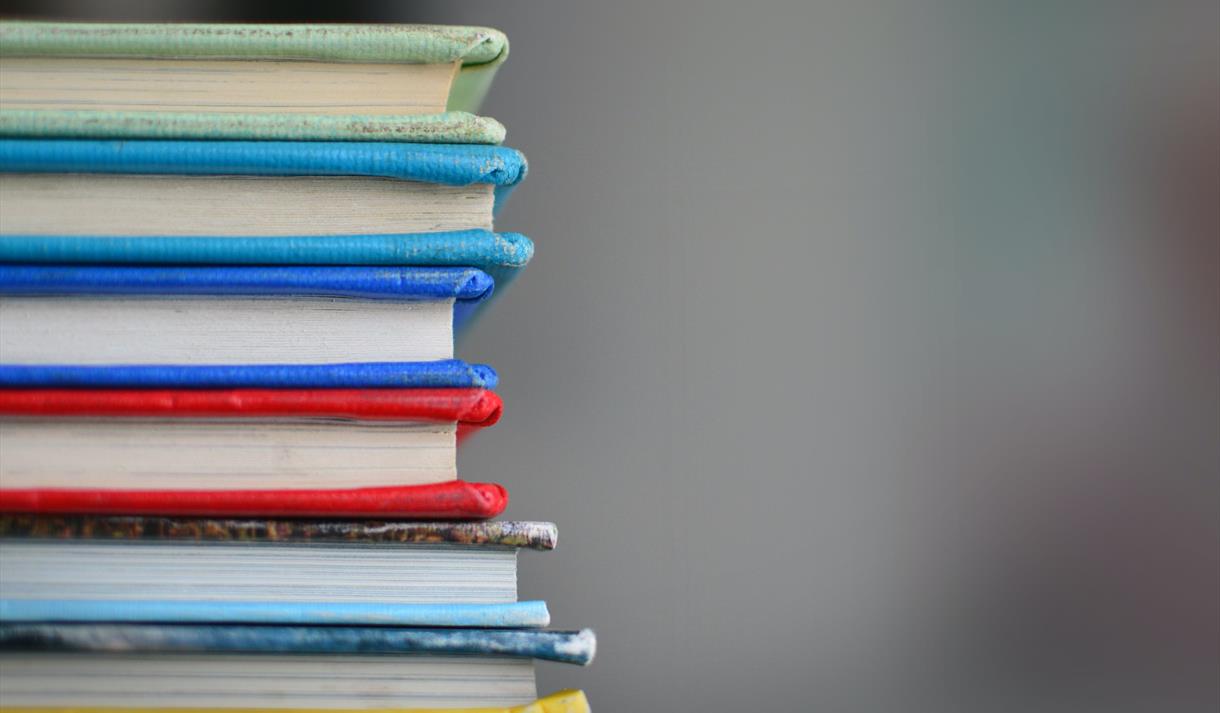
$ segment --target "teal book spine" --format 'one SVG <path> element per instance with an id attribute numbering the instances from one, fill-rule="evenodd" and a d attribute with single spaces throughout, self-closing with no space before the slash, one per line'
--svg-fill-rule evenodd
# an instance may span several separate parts
<path id="1" fill-rule="evenodd" d="M 23 263 L 68 263 L 195 265 L 311 265 L 473 267 L 488 273 L 499 287 L 507 285 L 534 255 L 534 245 L 526 236 L 515 233 L 498 233 L 480 229 L 436 233 L 314 236 L 100 236 L 64 235 L 0 235 L 0 262 Z"/>

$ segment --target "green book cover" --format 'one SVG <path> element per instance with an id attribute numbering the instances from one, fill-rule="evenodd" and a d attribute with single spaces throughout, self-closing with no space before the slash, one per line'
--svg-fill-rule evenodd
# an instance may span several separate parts
<path id="1" fill-rule="evenodd" d="M 0 135 L 45 137 L 108 138 L 411 141 L 454 143 L 501 143 L 505 128 L 495 120 L 475 115 L 508 51 L 505 34 L 489 28 L 422 25 L 253 25 L 231 24 L 118 24 L 0 21 L 0 58 L 61 58 L 255 61 L 390 64 L 459 64 L 443 114 L 358 114 L 199 112 L 0 108 Z"/>

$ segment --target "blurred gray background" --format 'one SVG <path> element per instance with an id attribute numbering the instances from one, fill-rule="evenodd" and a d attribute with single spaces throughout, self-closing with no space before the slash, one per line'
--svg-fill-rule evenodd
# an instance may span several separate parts
<path id="1" fill-rule="evenodd" d="M 843 711 L 866 710 L 1216 711 L 1220 703 L 1220 218 L 1220 7 L 1214 2 L 463 2 L 176 2 L 4 2 L 5 14 L 119 19 L 427 22 L 493 25 L 507 32 L 513 47 L 483 110 L 508 125 L 508 143 L 528 154 L 532 171 L 497 223 L 536 240 L 536 260 L 461 346 L 461 356 L 499 369 L 507 415 L 461 453 L 464 477 L 508 484 L 511 518 L 557 521 L 559 551 L 523 555 L 522 595 L 549 600 L 557 626 L 596 628 L 600 655 L 591 668 L 543 667 L 540 688 L 584 687 L 597 711 Z"/>

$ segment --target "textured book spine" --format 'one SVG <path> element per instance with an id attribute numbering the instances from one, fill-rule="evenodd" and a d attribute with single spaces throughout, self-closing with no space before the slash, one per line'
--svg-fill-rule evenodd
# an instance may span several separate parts
<path id="1" fill-rule="evenodd" d="M 523 268 L 533 256 L 534 244 L 524 235 L 476 229 L 470 230 L 407 234 L 269 236 L 210 236 L 0 235 L 0 262 L 47 263 L 85 263 L 201 265 L 315 265 L 473 267 L 490 273 L 498 269 Z"/>
<path id="2" fill-rule="evenodd" d="M 354 521 L 337 520 L 202 518 L 120 515 L 49 515 L 0 513 L 0 538 L 78 541 L 127 541 L 249 543 L 300 543 L 404 545 L 432 545 L 516 548 L 551 550 L 556 546 L 557 532 L 554 523 L 526 521 L 499 521 L 466 523 L 444 522 Z"/>
<path id="3" fill-rule="evenodd" d="M 79 110 L 0 110 L 0 135 L 34 138 L 173 140 L 350 141 L 496 145 L 502 143 L 506 135 L 505 127 L 496 120 L 456 109 L 433 115 L 345 115 L 154 112 L 122 112 Z M 450 107 L 467 106 L 477 109 L 477 104 L 454 103 Z"/>
<path id="4" fill-rule="evenodd" d="M 331 418 L 374 421 L 420 421 L 453 422 L 468 426 L 484 427 L 493 425 L 501 416 L 502 402 L 495 392 L 481 389 L 278 389 L 168 390 L 140 389 L 2 389 L 0 393 L 0 414 L 10 416 L 73 417 L 218 418 L 235 417 L 302 418 Z"/>
<path id="5" fill-rule="evenodd" d="M 477 302 L 489 296 L 493 288 L 491 277 L 476 269 L 451 267 L 354 267 L 288 266 L 172 267 L 101 265 L 34 265 L 0 264 L 0 295 L 58 295 L 249 296 L 305 296 L 404 301 L 434 301 L 452 299 L 462 302 Z"/>
<path id="6" fill-rule="evenodd" d="M 214 389 L 262 388 L 307 389 L 334 388 L 340 389 L 387 388 L 459 388 L 494 389 L 498 384 L 498 375 L 490 366 L 450 360 L 431 362 L 380 362 L 314 365 L 298 364 L 261 365 L 117 365 L 113 366 L 51 365 L 0 365 L 0 388 L 69 389 Z"/>
<path id="7" fill-rule="evenodd" d="M 125 57 L 175 59 L 303 60 L 344 62 L 433 64 L 459 62 L 471 66 L 502 61 L 507 51 L 507 39 L 501 31 L 483 27 L 428 25 L 133 23 L 43 22 L 0 21 L 0 56 L 87 57 Z"/>
<path id="8" fill-rule="evenodd" d="M 324 490 L 204 491 L 178 490 L 162 491 L 75 489 L 20 489 L 0 488 L 0 511 L 11 513 L 185 516 L 216 517 L 406 518 L 411 519 L 470 520 L 492 518 L 503 512 L 508 503 L 508 492 L 498 484 L 451 481 L 445 483 L 411 486 Z"/>
<path id="9" fill-rule="evenodd" d="M 326 626 L 274 626 L 91 624 L 53 623 L 0 623 L 0 651 L 30 651 L 162 653 L 379 654 L 483 655 L 528 658 L 586 665 L 595 657 L 596 638 L 592 630 L 562 631 Z"/>

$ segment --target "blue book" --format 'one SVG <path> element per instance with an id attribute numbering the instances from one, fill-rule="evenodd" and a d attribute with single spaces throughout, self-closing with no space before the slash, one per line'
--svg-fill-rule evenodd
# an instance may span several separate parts
<path id="1" fill-rule="evenodd" d="M 515 150 L 494 146 L 374 142 L 128 141 L 40 139 L 0 139 L 0 172 L 12 174 L 0 186 L 0 205 L 6 206 L 0 241 L 0 262 L 152 264 L 461 266 L 482 269 L 502 287 L 508 285 L 532 257 L 535 246 L 524 235 L 493 231 L 493 216 L 527 172 L 525 158 Z"/>
<path id="2" fill-rule="evenodd" d="M 311 364 L 428 361 L 453 359 L 453 336 L 493 291 L 493 279 L 474 268 L 306 267 L 301 266 L 169 267 L 0 264 L 0 363 L 30 366 L 73 365 L 92 366 L 148 365 L 213 366 Z"/>
<path id="3" fill-rule="evenodd" d="M 23 365 L 17 364 L 0 364 L 0 388 L 117 388 L 188 389 L 277 388 L 305 389 L 322 388 L 472 388 L 495 389 L 498 385 L 498 374 L 489 366 L 450 359 L 427 362 L 397 362 L 318 364 L 204 365 L 111 365 L 91 366 L 64 364 Z"/>
<path id="4" fill-rule="evenodd" d="M 22 651 L 96 653 L 124 653 L 281 654 L 321 654 L 479 656 L 528 658 L 582 665 L 590 664 L 596 653 L 596 636 L 590 629 L 571 631 L 328 626 L 237 626 L 169 624 L 141 625 L 126 624 L 12 623 L 0 623 L 0 651 Z"/>
<path id="5" fill-rule="evenodd" d="M 0 622 L 106 622 L 145 623 L 168 622 L 198 624 L 259 624 L 306 625 L 479 627 L 514 628 L 547 626 L 549 615 L 545 602 L 531 601 L 495 604 L 399 604 L 356 602 L 306 602 L 126 599 L 122 600 L 54 599 L 26 599 L 0 598 Z"/>

